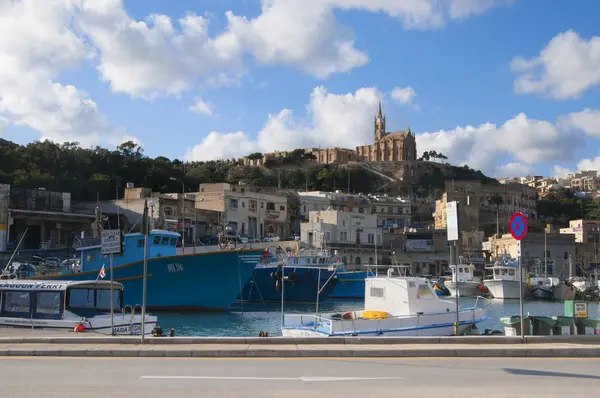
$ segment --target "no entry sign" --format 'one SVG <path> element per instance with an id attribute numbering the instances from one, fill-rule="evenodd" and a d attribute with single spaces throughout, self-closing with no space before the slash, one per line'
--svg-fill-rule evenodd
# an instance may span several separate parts
<path id="1" fill-rule="evenodd" d="M 523 239 L 527 234 L 528 226 L 527 220 L 524 214 L 520 212 L 515 212 L 512 216 L 509 223 L 509 229 L 511 234 L 514 239 L 519 241 Z"/>

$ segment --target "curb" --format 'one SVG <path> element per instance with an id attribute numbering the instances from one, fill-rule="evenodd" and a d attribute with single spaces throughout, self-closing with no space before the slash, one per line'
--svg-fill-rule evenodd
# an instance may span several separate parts
<path id="1" fill-rule="evenodd" d="M 585 344 L 600 344 L 600 336 L 594 335 L 578 335 L 574 336 L 526 336 L 522 341 L 520 337 L 498 336 L 461 336 L 439 337 L 336 337 L 321 338 L 319 337 L 305 338 L 273 337 L 266 338 L 252 337 L 146 337 L 143 345 L 189 344 L 194 345 L 210 344 L 245 345 L 284 345 L 288 344 L 297 345 L 307 344 L 314 345 L 335 345 L 408 344 L 471 344 L 475 345 L 486 344 L 537 344 L 560 343 Z M 68 336 L 62 337 L 0 337 L 0 344 L 109 344 L 142 345 L 140 337 L 136 336 L 117 337 L 109 336 L 81 336 L 75 337 Z"/>
<path id="2" fill-rule="evenodd" d="M 305 358 L 309 357 L 316 358 L 367 357 L 391 358 L 416 357 L 542 357 L 569 358 L 600 358 L 600 348 L 592 347 L 589 348 L 548 348 L 466 349 L 401 349 L 379 350 L 329 349 L 303 350 L 286 349 L 270 350 L 266 349 L 226 350 L 147 350 L 125 349 L 47 349 L 0 349 L 0 357 L 30 357 L 34 356 L 53 357 L 161 357 L 178 358 L 189 357 L 212 358 L 244 358 Z"/>

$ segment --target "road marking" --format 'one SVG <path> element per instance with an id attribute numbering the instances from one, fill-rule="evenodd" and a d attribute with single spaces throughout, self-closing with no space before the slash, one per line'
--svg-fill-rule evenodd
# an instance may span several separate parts
<path id="1" fill-rule="evenodd" d="M 317 377 L 253 377 L 231 376 L 155 376 L 150 375 L 146 376 L 141 376 L 140 379 L 186 379 L 209 380 L 241 380 L 280 381 L 292 381 L 315 382 L 348 381 L 379 380 L 401 380 L 404 378 L 398 377 Z"/>

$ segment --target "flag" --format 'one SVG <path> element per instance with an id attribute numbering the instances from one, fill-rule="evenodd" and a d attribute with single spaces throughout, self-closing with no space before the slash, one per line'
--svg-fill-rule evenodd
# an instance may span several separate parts
<path id="1" fill-rule="evenodd" d="M 103 265 L 99 273 L 99 277 L 104 278 L 106 275 L 105 269 L 104 265 Z"/>

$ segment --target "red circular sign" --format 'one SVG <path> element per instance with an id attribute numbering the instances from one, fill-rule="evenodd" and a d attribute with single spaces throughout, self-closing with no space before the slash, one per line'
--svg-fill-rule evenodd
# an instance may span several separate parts
<path id="1" fill-rule="evenodd" d="M 509 222 L 509 230 L 512 236 L 516 240 L 522 240 L 526 236 L 528 229 L 528 225 L 527 220 L 524 214 L 520 212 L 515 212 L 512 216 Z"/>

